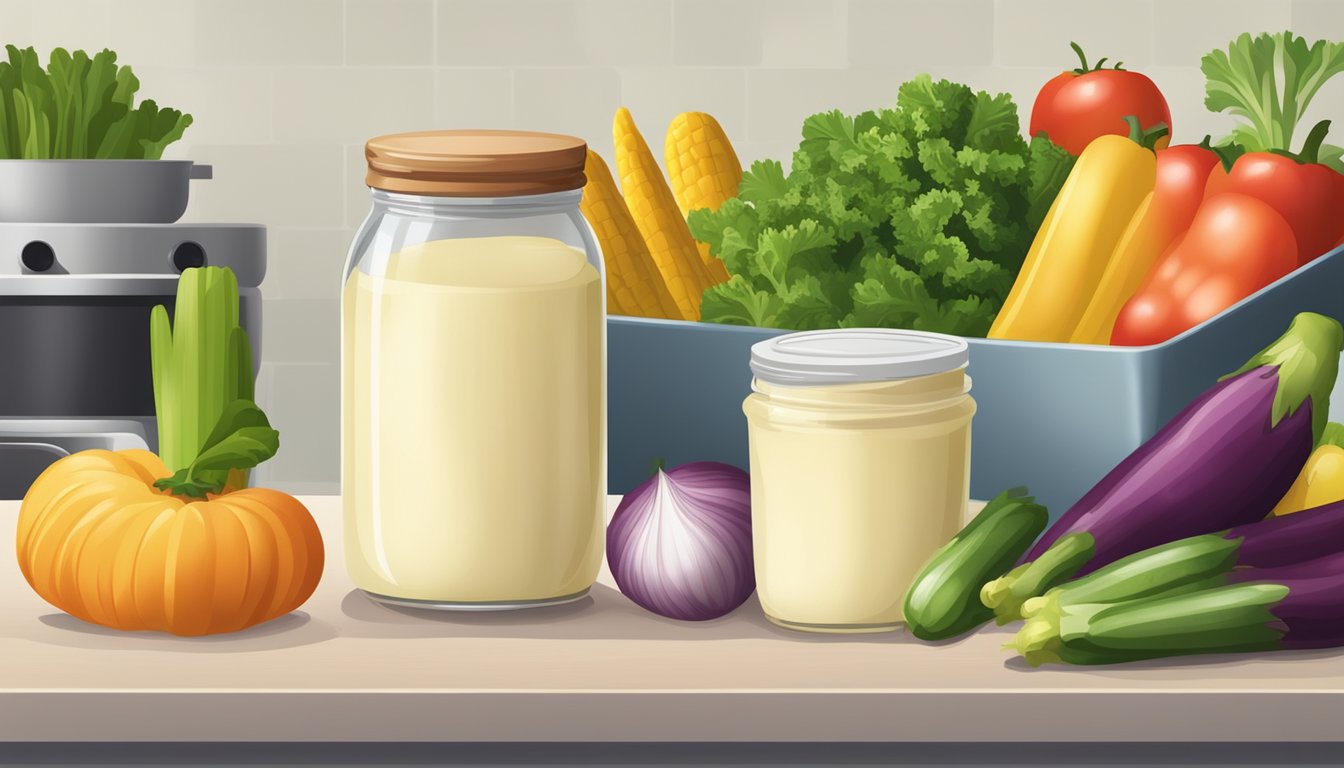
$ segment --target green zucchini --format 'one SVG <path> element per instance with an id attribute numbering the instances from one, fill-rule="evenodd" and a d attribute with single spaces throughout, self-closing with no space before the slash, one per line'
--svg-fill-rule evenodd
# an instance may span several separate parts
<path id="1" fill-rule="evenodd" d="M 991 501 L 951 540 L 937 551 L 914 580 L 905 597 L 904 616 L 907 627 L 914 636 L 924 640 L 944 640 L 963 634 L 993 618 L 995 613 L 979 599 L 981 587 L 988 581 L 1005 573 L 1027 550 L 1049 523 L 1047 510 L 1028 495 L 1025 487 L 1004 491 Z"/>

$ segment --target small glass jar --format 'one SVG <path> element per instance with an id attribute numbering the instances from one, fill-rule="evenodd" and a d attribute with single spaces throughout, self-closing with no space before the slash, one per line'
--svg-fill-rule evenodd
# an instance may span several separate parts
<path id="1" fill-rule="evenodd" d="M 767 619 L 787 628 L 823 632 L 874 632 L 898 629 L 903 621 L 902 604 L 907 589 L 928 558 L 961 528 L 969 496 L 970 425 L 975 410 L 966 369 L 968 345 L 959 338 L 915 331 L 860 329 L 796 333 L 757 343 L 752 349 L 753 392 L 743 404 L 749 427 L 754 558 L 758 594 Z"/>
<path id="2" fill-rule="evenodd" d="M 380 601 L 419 607 L 478 610 L 530 607 L 577 600 L 594 584 L 602 556 L 605 491 L 605 294 L 599 249 L 579 210 L 587 145 L 580 139 L 547 134 L 491 131 L 445 131 L 384 136 L 367 142 L 372 210 L 357 234 L 343 273 L 342 479 L 347 569 L 356 586 Z"/>

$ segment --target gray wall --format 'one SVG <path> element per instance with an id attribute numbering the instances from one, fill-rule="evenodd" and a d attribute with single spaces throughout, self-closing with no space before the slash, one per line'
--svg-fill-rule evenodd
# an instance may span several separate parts
<path id="1" fill-rule="evenodd" d="M 1094 57 L 1106 55 L 1154 77 L 1172 105 L 1176 142 L 1224 132 L 1226 120 L 1204 112 L 1199 56 L 1243 31 L 1292 29 L 1309 37 L 1344 39 L 1344 2 L 1333 0 L 939 0 L 114 0 L 0 0 L 0 38 L 20 45 L 112 48 L 142 77 L 142 95 L 192 112 L 197 122 L 170 155 L 215 164 L 215 180 L 196 184 L 189 220 L 263 222 L 270 232 L 261 399 L 284 434 L 284 448 L 258 478 L 296 491 L 331 491 L 338 479 L 338 281 L 345 250 L 366 209 L 361 142 L 377 133 L 437 127 L 515 127 L 576 133 L 609 153 L 611 112 L 626 104 L 656 147 L 670 117 L 682 110 L 708 110 L 720 119 L 745 160 L 790 156 L 803 117 L 823 109 L 857 110 L 889 104 L 899 83 L 922 71 L 1013 94 L 1024 114 L 1043 81 L 1074 64 L 1068 42 L 1075 39 Z M 1315 114 L 1341 114 L 1344 85 L 1334 84 L 1318 98 Z"/>

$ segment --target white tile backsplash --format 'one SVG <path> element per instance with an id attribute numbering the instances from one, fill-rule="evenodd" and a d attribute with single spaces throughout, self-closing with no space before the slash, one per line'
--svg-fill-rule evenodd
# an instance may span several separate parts
<path id="1" fill-rule="evenodd" d="M 204 65 L 236 67 L 240 69 L 239 76 L 246 77 L 248 67 L 287 65 L 341 65 L 344 37 L 344 3 L 340 0 L 195 0 L 195 30 L 161 29 L 163 34 L 190 34 L 194 37 L 198 62 Z"/>
<path id="2" fill-rule="evenodd" d="M 1215 49 L 1226 49 L 1230 41 L 1242 33 L 1280 32 L 1292 26 L 1292 5 L 1290 0 L 1183 0 L 1179 2 L 1165 2 L 1159 10 L 1162 22 L 1154 26 L 1156 64 L 1177 66 L 1198 65 L 1202 56 Z"/>
<path id="3" fill-rule="evenodd" d="M 1156 0 L 1127 0 L 1123 2 L 1083 2 L 1079 0 L 995 0 L 995 63 L 1010 66 L 1053 66 L 1062 70 L 1078 67 L 1078 60 L 1068 43 L 1077 42 L 1087 55 L 1090 66 L 1103 56 L 1111 63 L 1121 60 L 1130 69 L 1140 68 L 1152 63 L 1154 30 L 1157 25 L 1166 23 L 1165 14 L 1174 6 L 1181 5 L 1188 0 L 1161 0 L 1162 12 L 1155 11 Z"/>
<path id="4" fill-rule="evenodd" d="M 197 121 L 168 155 L 214 164 L 215 179 L 195 183 L 186 220 L 264 223 L 270 231 L 261 397 L 285 436 L 284 448 L 260 476 L 289 489 L 332 490 L 338 478 L 338 302 L 340 273 L 352 234 L 369 208 L 362 143 L 376 133 L 423 128 L 514 127 L 575 133 L 610 158 L 612 113 L 620 104 L 630 108 L 655 153 L 661 155 L 665 126 L 680 110 L 710 111 L 723 124 L 745 165 L 765 157 L 788 161 L 799 140 L 803 118 L 836 107 L 849 112 L 892 105 L 900 83 L 923 71 L 1014 95 L 1025 129 L 1036 92 L 1047 79 L 1076 65 L 1069 41 L 1082 43 L 1091 60 L 1105 55 L 1153 78 L 1171 104 L 1176 142 L 1197 142 L 1206 133 L 1223 136 L 1232 120 L 1206 111 L 1199 57 L 1241 32 L 1291 29 L 1310 38 L 1344 39 L 1344 0 L 610 0 L 0 0 L 0 42 L 38 46 L 44 61 L 51 46 L 115 49 L 142 79 L 141 96 L 189 111 Z M 1338 118 L 1344 110 L 1344 81 L 1323 88 L 1306 119 Z"/>
<path id="5" fill-rule="evenodd" d="M 586 63 L 584 47 L 575 42 L 581 38 L 582 4 L 577 0 L 437 0 L 435 27 L 438 64 L 456 66 L 487 65 L 535 66 L 556 65 L 581 65 Z"/>
<path id="6" fill-rule="evenodd" d="M 759 65 L 762 60 L 764 26 L 759 20 L 763 10 L 759 0 L 739 0 L 733 3 L 722 0 L 677 0 L 674 6 L 672 19 L 674 58 L 676 64 L 694 66 L 744 66 Z M 819 6 L 824 9 L 830 7 L 823 3 Z"/>
<path id="7" fill-rule="evenodd" d="M 459 67 L 455 68 L 441 67 L 435 71 L 435 89 L 433 102 L 435 107 L 434 128 L 478 128 L 483 127 L 510 128 L 514 125 L 513 93 L 514 71 L 508 68 Z"/>
<path id="8" fill-rule="evenodd" d="M 936 3 L 925 0 L 851 0 L 849 7 L 849 61 L 853 67 L 879 68 L 909 65 L 926 68 L 943 65 L 968 66 L 991 64 L 994 59 L 995 6 L 993 0 L 942 0 Z"/>
<path id="9" fill-rule="evenodd" d="M 353 66 L 396 66 L 429 65 L 434 64 L 435 14 L 433 0 L 345 0 L 344 37 L 344 63 Z"/>
<path id="10" fill-rule="evenodd" d="M 761 62 L 763 66 L 795 68 L 809 67 L 836 68 L 847 66 L 850 62 L 849 26 L 850 10 L 845 0 L 773 0 L 767 4 L 763 3 L 757 15 L 761 41 Z"/>
<path id="11" fill-rule="evenodd" d="M 435 115 L 435 71 L 430 67 L 358 68 L 280 67 L 275 69 L 271 96 L 277 142 L 300 144 L 345 144 L 359 142 L 376 135 L 413 130 L 422 130 L 432 125 Z"/>
<path id="12" fill-rule="evenodd" d="M 91 54 L 112 46 L 112 0 L 54 0 L 50 2 L 35 0 L 30 7 L 31 25 L 25 40 L 10 40 L 8 31 L 0 27 L 0 33 L 6 36 L 6 41 L 36 47 L 40 59 L 46 63 L 51 48 L 62 47 L 68 50 L 85 49 Z M 131 63 L 128 52 L 119 57 L 119 63 Z"/>
<path id="13" fill-rule="evenodd" d="M 522 129 L 563 133 L 582 137 L 599 150 L 610 150 L 612 117 L 621 100 L 621 79 L 616 69 L 608 67 L 578 67 L 574 68 L 523 68 L 515 71 L 513 86 L 513 111 L 515 127 Z"/>

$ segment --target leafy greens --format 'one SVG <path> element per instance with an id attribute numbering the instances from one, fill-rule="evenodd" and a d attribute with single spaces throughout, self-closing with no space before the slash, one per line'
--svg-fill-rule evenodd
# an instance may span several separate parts
<path id="1" fill-rule="evenodd" d="M 0 159 L 159 159 L 167 146 L 180 138 L 192 121 L 191 116 L 174 109 L 160 107 L 151 99 L 133 103 L 140 84 L 128 66 L 117 66 L 115 53 L 106 49 L 91 57 L 81 49 L 71 53 L 58 47 L 51 52 L 48 68 L 43 68 L 33 47 L 21 50 L 9 44 L 7 60 L 0 60 Z"/>
<path id="2" fill-rule="evenodd" d="M 902 327 L 972 336 L 985 334 L 1013 282 L 1038 227 L 1075 160 L 1043 136 L 1027 141 L 1021 137 L 1017 108 L 1007 93 L 995 95 L 924 75 L 900 86 L 894 108 L 848 116 L 836 111 L 814 115 L 803 122 L 803 138 L 787 175 L 778 161 L 757 161 L 744 176 L 738 194 L 715 211 L 693 210 L 687 219 L 693 234 L 723 260 L 733 277 L 705 291 L 701 309 L 703 321 L 800 330 L 834 327 Z"/>
<path id="3" fill-rule="evenodd" d="M 1244 33 L 1231 42 L 1227 50 L 1215 50 L 1202 57 L 1201 68 L 1206 77 L 1206 107 L 1213 112 L 1227 112 L 1245 119 L 1220 143 L 1240 151 L 1258 152 L 1279 150 L 1290 151 L 1294 132 L 1316 93 L 1327 80 L 1344 70 L 1344 44 L 1320 40 L 1310 44 L 1302 37 L 1284 32 L 1255 36 Z M 1344 172 L 1340 158 L 1344 150 L 1327 144 L 1321 148 L 1320 160 L 1338 171 Z"/>

